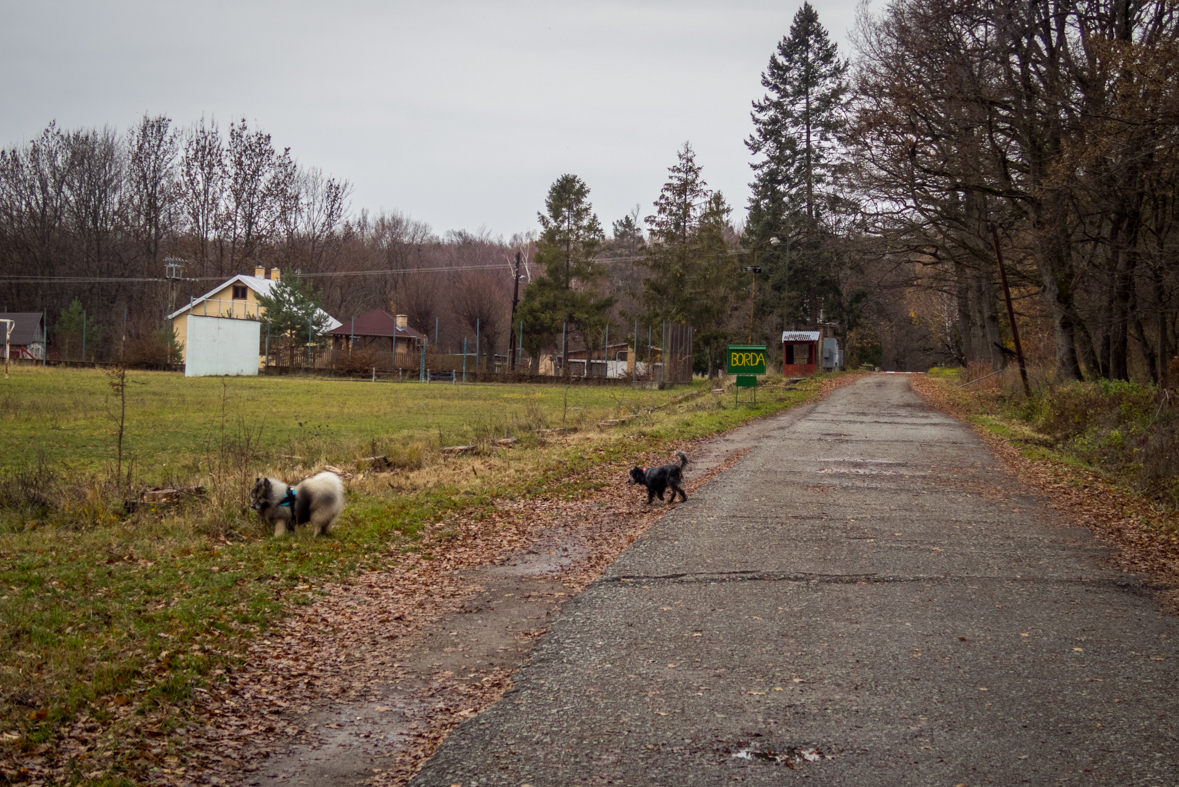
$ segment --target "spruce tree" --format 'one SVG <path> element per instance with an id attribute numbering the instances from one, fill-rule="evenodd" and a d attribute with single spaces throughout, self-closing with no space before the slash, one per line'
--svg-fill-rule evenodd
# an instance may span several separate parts
<path id="1" fill-rule="evenodd" d="M 837 50 L 808 1 L 796 13 L 789 32 L 778 45 L 761 80 L 768 93 L 753 105 L 754 134 L 745 142 L 755 158 L 751 200 L 745 240 L 747 249 L 756 249 L 770 287 L 759 293 L 759 306 L 778 314 L 780 328 L 804 321 L 814 325 L 826 300 L 843 301 L 841 293 L 830 290 L 839 280 L 830 267 L 839 260 L 829 247 L 832 220 L 846 205 L 833 188 L 840 161 L 841 108 L 848 91 L 845 79 L 848 63 L 838 57 Z M 769 244 L 770 237 L 779 237 L 779 245 Z"/>
<path id="2" fill-rule="evenodd" d="M 656 204 L 656 213 L 646 218 L 651 236 L 644 261 L 650 275 L 644 282 L 643 295 L 649 322 L 684 322 L 695 328 L 696 369 L 715 374 L 722 347 L 730 338 L 730 320 L 741 285 L 736 256 L 729 253 L 735 235 L 729 223 L 730 208 L 721 194 L 708 189 L 689 143 L 685 143 Z"/>
<path id="3" fill-rule="evenodd" d="M 731 253 L 730 243 L 736 234 L 729 221 L 731 209 L 720 191 L 711 193 L 706 202 L 697 232 L 697 251 L 699 259 L 691 285 L 693 295 L 691 321 L 695 331 L 695 367 L 697 371 L 707 371 L 710 380 L 716 375 L 726 345 L 735 337 L 733 315 L 744 289 L 739 263 L 740 257 Z"/>
<path id="4" fill-rule="evenodd" d="M 269 324 L 269 334 L 275 342 L 286 345 L 290 355 L 290 365 L 294 366 L 296 348 L 309 346 L 322 347 L 326 341 L 325 336 L 330 327 L 331 318 L 320 309 L 321 295 L 312 284 L 292 275 L 275 283 L 268 294 L 256 293 L 255 297 L 263 313 L 259 320 Z"/>
<path id="5" fill-rule="evenodd" d="M 553 182 L 545 202 L 545 212 L 537 213 L 542 232 L 537 242 L 535 261 L 544 267 L 544 275 L 537 278 L 525 290 L 518 317 L 523 322 L 524 348 L 534 359 L 545 349 L 554 347 L 563 328 L 579 333 L 588 346 L 605 327 L 605 311 L 612 303 L 612 299 L 599 297 L 598 291 L 605 272 L 604 266 L 593 258 L 604 238 L 604 233 L 588 199 L 591 190 L 579 177 L 567 173 Z"/>
<path id="6" fill-rule="evenodd" d="M 645 218 L 651 237 L 644 262 L 650 273 L 644 284 L 644 301 L 650 321 L 690 321 L 694 296 L 692 288 L 698 256 L 695 247 L 696 234 L 709 193 L 690 143 L 685 142 L 677 157 L 677 163 L 669 169 L 670 176 L 655 203 L 656 213 Z"/>
<path id="7" fill-rule="evenodd" d="M 789 34 L 780 41 L 762 78 L 762 84 L 769 91 L 763 100 L 753 102 L 755 133 L 746 142 L 752 154 L 763 157 L 751 164 L 755 172 L 753 204 L 768 221 L 780 217 L 779 211 L 800 211 L 813 220 L 821 219 L 824 186 L 830 183 L 833 169 L 838 163 L 837 149 L 842 105 L 848 90 L 845 79 L 848 63 L 838 57 L 836 45 L 830 40 L 813 7 L 807 2 L 796 12 Z"/>

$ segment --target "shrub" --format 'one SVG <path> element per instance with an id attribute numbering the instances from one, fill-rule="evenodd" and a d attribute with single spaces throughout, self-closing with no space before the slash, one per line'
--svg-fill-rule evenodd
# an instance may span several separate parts
<path id="1" fill-rule="evenodd" d="M 365 377 L 371 374 L 373 369 L 382 366 L 383 359 L 375 349 L 355 347 L 350 353 L 345 350 L 340 353 L 340 357 L 336 364 L 337 371 L 350 376 Z"/>
<path id="2" fill-rule="evenodd" d="M 1070 383 L 1034 397 L 1029 410 L 1029 418 L 1039 430 L 1049 436 L 1061 450 L 1112 476 L 1118 476 L 1132 486 L 1169 505 L 1179 505 L 1179 421 L 1168 394 L 1148 385 L 1122 381 L 1101 380 L 1095 383 Z"/>
<path id="3" fill-rule="evenodd" d="M 128 337 L 124 349 L 124 362 L 128 367 L 149 368 L 157 368 L 179 362 L 180 356 L 180 348 L 173 328 L 171 324 L 136 333 Z"/>
<path id="4" fill-rule="evenodd" d="M 1140 450 L 1141 478 L 1141 486 L 1152 496 L 1173 507 L 1179 507 L 1179 417 L 1173 407 L 1168 406 L 1161 411 L 1159 420 L 1150 427 L 1149 434 L 1142 439 L 1143 444 Z"/>
<path id="5" fill-rule="evenodd" d="M 0 472 L 0 509 L 10 509 L 32 519 L 43 519 L 60 504 L 63 496 L 63 478 L 59 469 L 50 465 L 42 452 L 33 464 L 7 468 Z"/>
<path id="6" fill-rule="evenodd" d="M 1158 392 L 1152 387 L 1129 382 L 1102 380 L 1097 383 L 1076 382 L 1057 387 L 1037 398 L 1032 408 L 1033 419 L 1040 430 L 1059 441 L 1071 440 L 1092 428 L 1106 434 L 1115 429 L 1124 431 L 1127 436 L 1141 435 L 1156 411 Z"/>

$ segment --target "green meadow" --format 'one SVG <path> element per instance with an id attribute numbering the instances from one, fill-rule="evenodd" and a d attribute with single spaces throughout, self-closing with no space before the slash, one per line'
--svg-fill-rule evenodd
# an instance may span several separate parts
<path id="1" fill-rule="evenodd" d="M 346 462 L 394 437 L 401 441 L 427 440 L 448 445 L 469 444 L 494 433 L 505 436 L 533 427 L 576 427 L 661 406 L 683 395 L 683 391 L 653 391 L 591 385 L 555 386 L 522 386 L 397 383 L 283 377 L 189 378 L 173 373 L 127 372 L 123 455 L 137 461 L 144 484 L 176 480 L 184 471 L 198 472 L 210 449 L 228 434 L 251 433 L 262 456 L 311 454 L 327 462 Z M 100 470 L 114 460 L 120 400 L 105 373 L 23 367 L 0 385 L 0 467 L 15 468 L 40 459 L 82 470 Z"/>

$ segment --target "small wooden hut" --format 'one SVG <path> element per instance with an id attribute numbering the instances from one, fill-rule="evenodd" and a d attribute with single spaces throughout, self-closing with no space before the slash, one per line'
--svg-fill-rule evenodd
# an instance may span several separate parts
<path id="1" fill-rule="evenodd" d="M 821 333 L 817 331 L 784 331 L 782 338 L 783 346 L 783 375 L 788 378 L 805 377 L 814 376 L 818 370 L 820 351 Z"/>

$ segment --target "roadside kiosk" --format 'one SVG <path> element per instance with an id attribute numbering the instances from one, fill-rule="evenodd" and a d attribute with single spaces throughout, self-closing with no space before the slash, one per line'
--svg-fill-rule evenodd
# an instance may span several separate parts
<path id="1" fill-rule="evenodd" d="M 745 388 L 753 388 L 753 403 L 756 404 L 756 397 L 757 375 L 766 375 L 766 345 L 731 345 L 727 348 L 726 357 L 726 373 L 736 375 L 736 403 L 740 401 L 740 389 Z"/>

